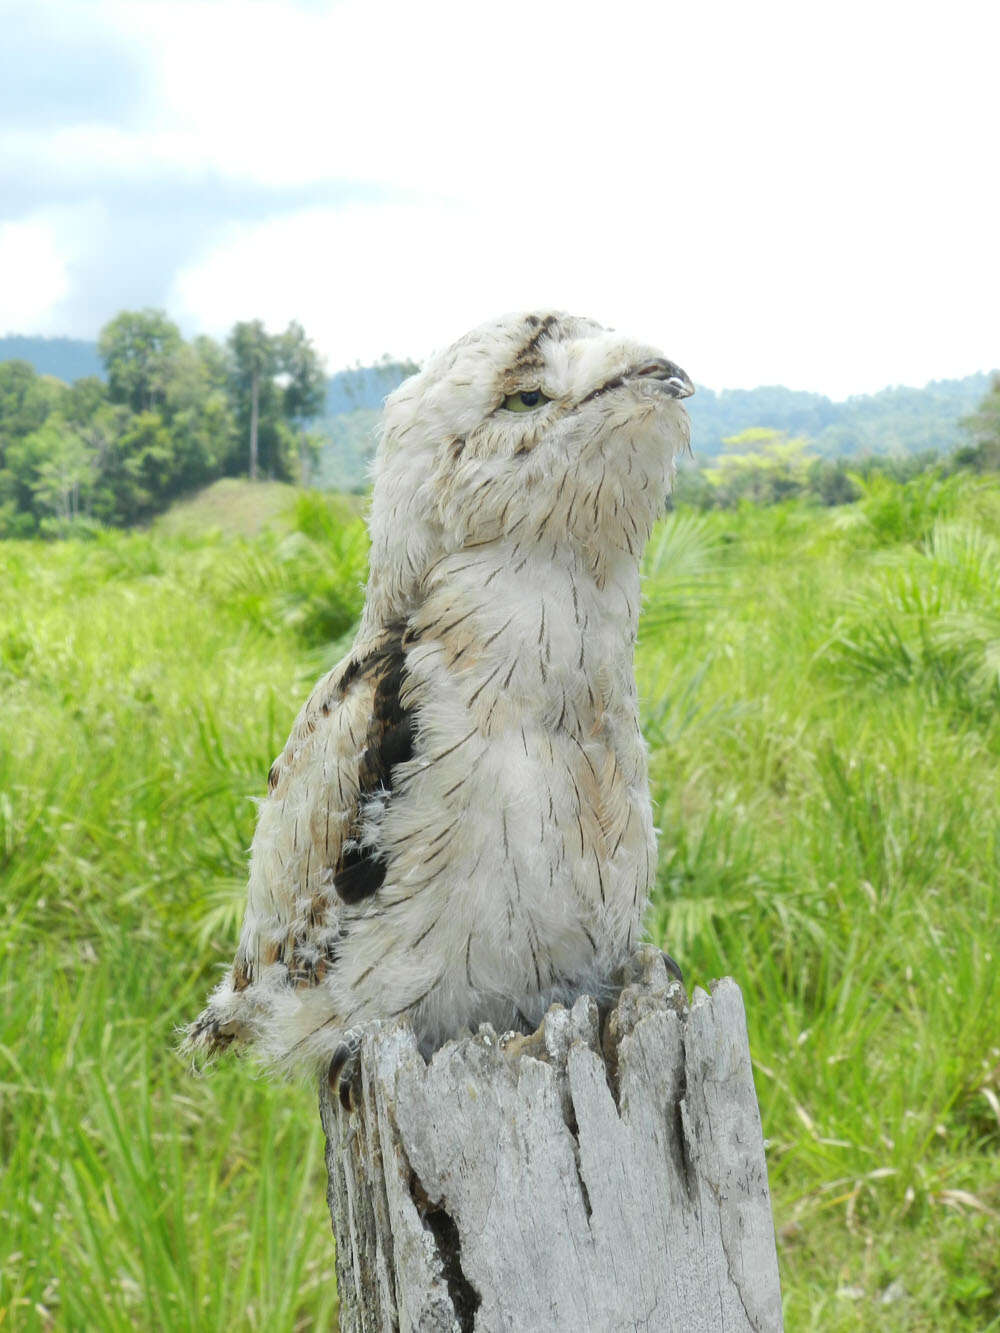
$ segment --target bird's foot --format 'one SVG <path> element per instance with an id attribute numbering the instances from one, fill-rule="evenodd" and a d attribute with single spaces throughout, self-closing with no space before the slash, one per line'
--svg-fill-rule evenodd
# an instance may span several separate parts
<path id="1" fill-rule="evenodd" d="M 344 1034 L 344 1039 L 333 1054 L 328 1075 L 331 1091 L 336 1093 L 345 1111 L 350 1112 L 356 1104 L 355 1092 L 360 1073 L 360 1061 L 361 1033 L 359 1029 L 352 1029 Z"/>

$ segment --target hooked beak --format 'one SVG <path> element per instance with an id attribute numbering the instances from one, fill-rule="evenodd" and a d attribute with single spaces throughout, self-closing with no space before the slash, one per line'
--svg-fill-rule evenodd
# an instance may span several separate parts
<path id="1" fill-rule="evenodd" d="M 664 392 L 676 399 L 683 399 L 691 396 L 695 391 L 695 386 L 685 372 L 674 363 L 664 359 L 657 359 L 646 363 L 630 374 L 629 378 L 645 378 L 657 380 L 662 384 Z"/>

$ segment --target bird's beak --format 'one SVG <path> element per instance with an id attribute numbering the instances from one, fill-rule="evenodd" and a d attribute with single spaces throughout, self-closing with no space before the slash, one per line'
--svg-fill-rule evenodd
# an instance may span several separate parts
<path id="1" fill-rule="evenodd" d="M 660 382 L 665 393 L 676 399 L 683 399 L 691 396 L 695 391 L 695 386 L 686 373 L 674 363 L 664 359 L 656 359 L 645 364 L 634 373 L 636 377 L 650 378 Z"/>
<path id="2" fill-rule="evenodd" d="M 664 386 L 674 398 L 681 399 L 687 398 L 693 395 L 695 391 L 695 386 L 686 373 L 677 369 L 678 373 L 667 378 L 664 382 Z"/>

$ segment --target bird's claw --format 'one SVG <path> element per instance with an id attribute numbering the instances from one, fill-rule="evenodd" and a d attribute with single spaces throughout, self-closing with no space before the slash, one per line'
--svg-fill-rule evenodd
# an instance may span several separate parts
<path id="1" fill-rule="evenodd" d="M 662 955 L 666 969 L 671 976 L 683 985 L 684 983 L 684 978 L 682 970 L 678 963 L 667 953 L 661 950 Z"/>
<path id="2" fill-rule="evenodd" d="M 360 1051 L 361 1041 L 359 1033 L 349 1032 L 333 1054 L 328 1074 L 331 1091 L 336 1093 L 345 1111 L 353 1111 L 355 1104 L 354 1090 L 360 1074 Z"/>

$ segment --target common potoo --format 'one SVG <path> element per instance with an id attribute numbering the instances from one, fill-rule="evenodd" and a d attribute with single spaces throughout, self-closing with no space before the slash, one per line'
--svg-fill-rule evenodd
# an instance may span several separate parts
<path id="1" fill-rule="evenodd" d="M 580 318 L 551 313 L 502 318 L 471 331 L 396 390 L 385 403 L 370 519 L 370 574 L 361 625 L 350 653 L 314 687 L 270 773 L 253 843 L 246 914 L 233 967 L 188 1033 L 192 1046 L 209 1049 L 250 1041 L 273 1064 L 343 1062 L 344 1036 L 368 1020 L 408 1014 L 425 1051 L 485 1020 L 500 1031 L 535 1026 L 551 1002 L 599 992 L 635 946 L 654 873 L 655 843 L 633 665 L 640 597 L 638 561 L 670 488 L 675 456 L 688 442 L 688 419 L 679 401 L 694 391 L 686 374 L 656 350 Z"/>

